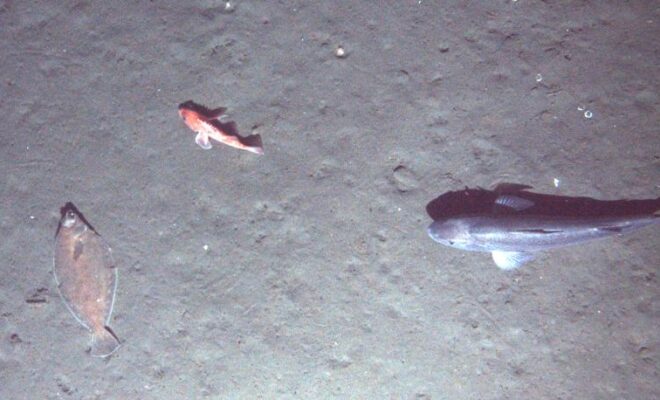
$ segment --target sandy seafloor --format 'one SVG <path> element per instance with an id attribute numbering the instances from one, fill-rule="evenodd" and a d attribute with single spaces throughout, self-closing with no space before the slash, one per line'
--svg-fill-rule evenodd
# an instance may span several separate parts
<path id="1" fill-rule="evenodd" d="M 604 199 L 653 198 L 660 195 L 659 68 L 660 7 L 654 1 L 399 1 L 236 1 L 227 12 L 222 1 L 99 2 L 87 1 L 2 1 L 0 7 L 1 214 L 0 227 L 0 399 L 659 399 L 660 306 L 658 226 L 574 248 L 544 253 L 518 271 L 499 271 L 488 254 L 463 252 L 436 244 L 427 235 L 426 203 L 446 191 L 507 182 L 530 184 L 537 192 Z M 89 337 L 62 305 L 52 278 L 53 239 L 61 205 L 72 200 L 113 248 L 121 279 L 111 325 L 124 345 L 107 361 L 86 354 Z M 261 133 L 266 153 L 261 157 L 221 145 L 202 151 L 177 115 L 177 104 L 190 99 L 209 107 L 225 106 L 243 134 Z M 335 57 L 337 46 L 344 47 L 347 57 Z"/>

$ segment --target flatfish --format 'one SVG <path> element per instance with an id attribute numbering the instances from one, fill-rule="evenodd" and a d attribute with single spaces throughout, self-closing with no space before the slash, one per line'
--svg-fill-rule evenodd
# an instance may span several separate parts
<path id="1" fill-rule="evenodd" d="M 61 210 L 61 217 L 55 238 L 54 275 L 58 290 L 67 308 L 80 324 L 91 332 L 92 338 L 90 351 L 93 356 L 106 357 L 115 352 L 121 343 L 108 325 L 112 314 L 118 279 L 118 272 L 113 260 L 110 248 L 72 203 L 67 203 Z"/>

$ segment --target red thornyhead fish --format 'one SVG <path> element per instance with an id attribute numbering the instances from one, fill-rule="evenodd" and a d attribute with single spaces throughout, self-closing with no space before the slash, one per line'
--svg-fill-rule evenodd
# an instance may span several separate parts
<path id="1" fill-rule="evenodd" d="M 243 138 L 239 136 L 236 132 L 231 132 L 233 123 L 223 123 L 218 120 L 226 110 L 225 108 L 219 108 L 214 110 L 210 110 L 196 104 L 191 101 L 179 105 L 179 113 L 188 127 L 196 133 L 195 141 L 202 149 L 212 149 L 211 139 L 230 146 L 257 154 L 262 155 L 263 151 L 260 135 L 255 135 Z"/>

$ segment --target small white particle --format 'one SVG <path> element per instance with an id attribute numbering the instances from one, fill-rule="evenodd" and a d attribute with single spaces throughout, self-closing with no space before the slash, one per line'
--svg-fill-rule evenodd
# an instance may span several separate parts
<path id="1" fill-rule="evenodd" d="M 558 178 L 554 178 L 553 181 L 555 187 L 558 188 L 560 184 L 560 180 Z"/>
<path id="2" fill-rule="evenodd" d="M 584 115 L 585 118 L 589 119 L 593 117 L 593 113 L 589 110 L 585 110 Z"/>
<path id="3" fill-rule="evenodd" d="M 345 57 L 346 56 L 346 52 L 344 48 L 342 46 L 338 46 L 335 51 L 335 53 L 336 57 L 341 58 Z"/>
<path id="4" fill-rule="evenodd" d="M 28 217 L 32 220 L 36 219 L 35 218 L 35 216 L 31 215 Z"/>
<path id="5" fill-rule="evenodd" d="M 543 79 L 542 75 L 539 73 L 537 73 L 535 78 L 536 82 L 541 82 Z"/>
<path id="6" fill-rule="evenodd" d="M 206 243 L 203 247 L 204 250 L 207 251 L 209 250 L 209 247 Z"/>

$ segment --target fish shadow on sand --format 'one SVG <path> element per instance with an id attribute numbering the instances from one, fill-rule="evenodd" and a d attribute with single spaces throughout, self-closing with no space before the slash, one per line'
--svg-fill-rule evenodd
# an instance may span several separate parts
<path id="1" fill-rule="evenodd" d="M 226 107 L 221 107 L 214 109 L 210 109 L 191 100 L 185 102 L 180 104 L 179 108 L 184 107 L 192 110 L 209 119 L 207 122 L 228 134 L 236 137 L 245 145 L 253 147 L 263 147 L 261 138 L 258 134 L 246 136 L 241 136 L 238 130 L 236 123 L 233 121 L 222 122 L 220 119 L 226 111 Z"/>
<path id="2" fill-rule="evenodd" d="M 630 200 L 613 200 L 607 201 L 584 197 L 572 197 L 535 193 L 527 191 L 531 186 L 519 184 L 505 183 L 499 185 L 493 190 L 487 190 L 482 188 L 470 189 L 466 187 L 464 190 L 447 192 L 439 196 L 427 204 L 426 209 L 429 216 L 434 220 L 453 217 L 461 215 L 485 213 L 491 212 L 497 198 L 503 195 L 513 195 L 533 202 L 533 206 L 521 211 L 510 211 L 519 215 L 527 214 L 569 217 L 607 217 L 631 215 L 654 214 L 660 209 L 660 198 L 654 199 Z"/>

